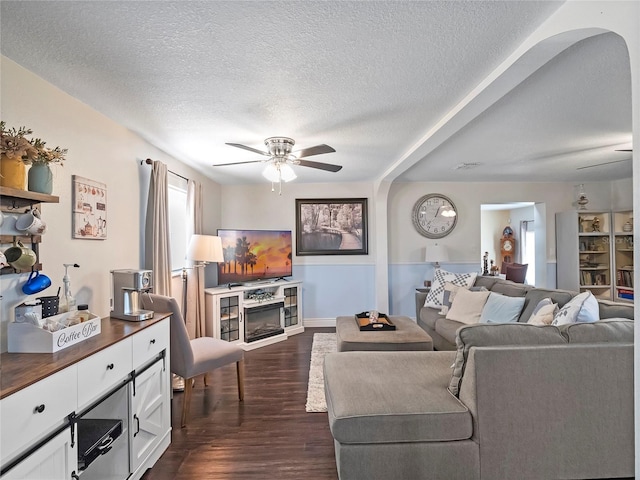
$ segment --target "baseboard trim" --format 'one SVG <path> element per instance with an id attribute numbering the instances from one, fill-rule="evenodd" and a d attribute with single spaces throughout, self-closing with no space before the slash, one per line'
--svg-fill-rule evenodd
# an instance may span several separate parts
<path id="1" fill-rule="evenodd" d="M 334 327 L 335 329 L 336 323 L 336 318 L 323 318 L 311 319 L 305 318 L 303 322 L 305 328 L 322 327 Z"/>

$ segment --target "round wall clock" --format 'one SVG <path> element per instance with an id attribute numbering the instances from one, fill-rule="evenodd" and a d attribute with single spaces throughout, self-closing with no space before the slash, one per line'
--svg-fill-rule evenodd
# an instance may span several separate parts
<path id="1" fill-rule="evenodd" d="M 419 233 L 427 238 L 436 239 L 447 236 L 455 228 L 457 221 L 457 209 L 451 200 L 446 196 L 439 194 L 429 194 L 420 198 L 413 207 L 412 218 L 414 226 Z"/>

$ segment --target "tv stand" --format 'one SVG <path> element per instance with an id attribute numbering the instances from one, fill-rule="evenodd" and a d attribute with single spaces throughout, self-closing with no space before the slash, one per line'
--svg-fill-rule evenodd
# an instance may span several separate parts
<path id="1" fill-rule="evenodd" d="M 205 335 L 224 340 L 238 345 L 245 350 L 250 350 L 285 340 L 291 335 L 304 332 L 302 309 L 302 282 L 282 278 L 247 284 L 226 284 L 218 287 L 205 289 L 205 312 L 206 324 Z M 255 300 L 250 298 L 251 293 L 260 290 L 270 293 L 283 304 L 280 315 L 280 325 L 285 333 L 247 342 L 245 330 L 245 321 L 247 313 L 253 308 L 265 305 L 269 302 Z"/>

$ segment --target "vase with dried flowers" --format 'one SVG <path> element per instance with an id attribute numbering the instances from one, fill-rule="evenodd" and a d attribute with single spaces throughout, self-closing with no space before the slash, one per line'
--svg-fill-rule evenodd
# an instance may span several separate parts
<path id="1" fill-rule="evenodd" d="M 41 193 L 51 194 L 53 189 L 53 175 L 50 166 L 53 163 L 63 164 L 66 154 L 68 150 L 57 147 L 50 149 L 45 146 L 46 143 L 37 137 L 31 142 L 37 152 L 34 157 L 30 160 L 31 167 L 28 173 L 28 190 Z"/>
<path id="2" fill-rule="evenodd" d="M 7 129 L 4 121 L 0 121 L 0 185 L 7 187 L 24 190 L 26 178 L 26 164 L 32 160 L 38 152 L 32 143 L 26 136 L 32 134 L 32 130 L 23 127 Z"/>

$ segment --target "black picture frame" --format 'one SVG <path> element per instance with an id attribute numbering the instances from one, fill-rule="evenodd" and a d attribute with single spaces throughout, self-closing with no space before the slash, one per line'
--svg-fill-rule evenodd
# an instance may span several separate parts
<path id="1" fill-rule="evenodd" d="M 300 256 L 323 255 L 368 255 L 368 217 L 367 198 L 334 198 L 332 199 L 296 199 L 296 255 Z"/>

